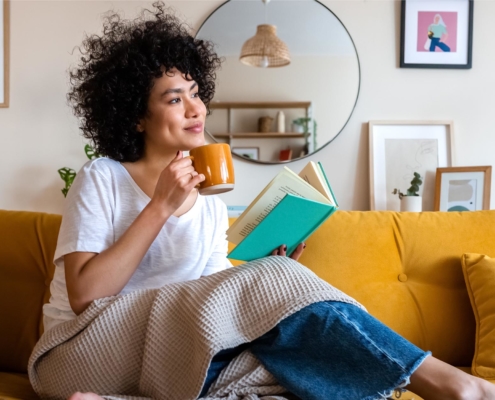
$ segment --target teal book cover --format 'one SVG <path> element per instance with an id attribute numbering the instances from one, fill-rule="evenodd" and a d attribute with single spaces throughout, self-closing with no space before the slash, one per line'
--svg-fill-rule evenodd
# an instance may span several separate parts
<path id="1" fill-rule="evenodd" d="M 283 244 L 287 245 L 287 254 L 291 254 L 295 250 L 299 243 L 303 242 L 330 216 L 336 211 L 336 207 L 326 204 L 303 198 L 289 194 L 287 194 L 261 222 L 254 228 L 250 234 L 246 237 L 228 254 L 228 258 L 245 261 L 250 261 L 271 255 L 271 252 Z"/>
<path id="2" fill-rule="evenodd" d="M 321 163 L 319 162 L 318 161 L 318 166 L 325 180 L 329 190 L 337 207 L 339 207 L 337 199 L 336 199 L 331 186 L 325 172 Z"/>

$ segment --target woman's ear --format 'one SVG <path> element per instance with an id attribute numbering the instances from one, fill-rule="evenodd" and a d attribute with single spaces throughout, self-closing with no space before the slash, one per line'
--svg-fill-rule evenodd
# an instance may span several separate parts
<path id="1" fill-rule="evenodd" d="M 137 123 L 137 131 L 141 133 L 144 132 L 144 128 L 140 122 L 138 125 Z"/>

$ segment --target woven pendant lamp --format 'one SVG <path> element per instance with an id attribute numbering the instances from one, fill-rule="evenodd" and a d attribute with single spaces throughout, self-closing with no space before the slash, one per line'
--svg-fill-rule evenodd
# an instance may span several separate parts
<path id="1" fill-rule="evenodd" d="M 250 66 L 268 68 L 285 66 L 290 64 L 290 56 L 288 48 L 285 43 L 276 36 L 276 26 L 267 24 L 257 25 L 257 31 L 255 36 L 247 40 L 244 44 L 241 51 L 240 60 L 243 63 Z"/>

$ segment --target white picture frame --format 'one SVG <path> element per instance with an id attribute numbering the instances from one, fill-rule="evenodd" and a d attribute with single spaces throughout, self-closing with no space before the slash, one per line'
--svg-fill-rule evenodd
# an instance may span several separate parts
<path id="1" fill-rule="evenodd" d="M 259 160 L 259 147 L 233 147 L 232 149 L 232 153 L 237 155 L 241 157 L 253 160 Z"/>
<path id="2" fill-rule="evenodd" d="M 419 195 L 423 197 L 423 211 L 432 211 L 434 207 L 435 183 L 436 171 L 437 167 L 451 167 L 453 163 L 453 121 L 369 121 L 369 128 L 370 192 L 370 210 L 383 210 L 400 211 L 400 201 L 398 196 L 391 193 L 396 188 L 403 192 L 407 191 L 415 171 L 422 175 L 423 183 L 420 188 Z"/>

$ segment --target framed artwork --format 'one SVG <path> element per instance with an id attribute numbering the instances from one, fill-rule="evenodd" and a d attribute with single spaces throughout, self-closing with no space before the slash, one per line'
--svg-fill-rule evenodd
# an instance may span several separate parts
<path id="1" fill-rule="evenodd" d="M 473 17 L 474 0 L 402 0 L 401 23 L 400 68 L 445 68 L 470 69 L 472 65 Z"/>
<path id="2" fill-rule="evenodd" d="M 240 156 L 254 160 L 259 160 L 259 147 L 233 147 L 232 150 L 233 153 Z"/>
<path id="3" fill-rule="evenodd" d="M 9 0 L 1 0 L 0 9 L 0 80 L 0 107 L 5 108 L 9 106 L 9 29 Z"/>
<path id="4" fill-rule="evenodd" d="M 492 166 L 474 166 L 472 167 L 463 167 L 437 168 L 436 174 L 435 197 L 435 211 L 465 211 L 488 210 L 490 206 L 491 182 Z"/>
<path id="5" fill-rule="evenodd" d="M 423 179 L 423 183 L 420 187 L 419 195 L 422 196 L 422 210 L 427 211 L 432 211 L 434 207 L 435 179 L 437 167 L 450 167 L 453 162 L 452 148 L 453 144 L 453 121 L 369 121 L 370 194 L 371 210 L 385 210 L 400 211 L 400 201 L 398 196 L 392 193 L 395 187 L 404 192 L 409 188 L 415 172 L 419 173 Z"/>

